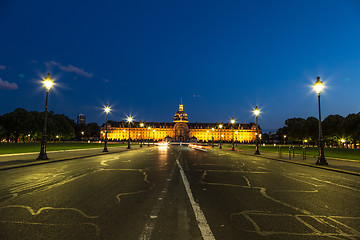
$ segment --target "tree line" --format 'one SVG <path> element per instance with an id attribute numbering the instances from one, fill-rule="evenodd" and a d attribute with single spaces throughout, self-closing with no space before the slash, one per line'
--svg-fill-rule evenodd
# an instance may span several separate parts
<path id="1" fill-rule="evenodd" d="M 28 111 L 22 108 L 18 108 L 12 112 L 4 114 L 0 116 L 0 139 L 6 139 L 7 142 L 14 142 L 39 141 L 42 137 L 42 133 L 44 125 L 45 114 L 44 112 Z M 62 140 L 67 140 L 95 138 L 99 137 L 100 128 L 97 123 L 81 124 L 76 124 L 75 121 L 62 114 L 56 114 L 52 111 L 49 111 L 47 121 L 47 138 L 49 141 Z"/>
<path id="2" fill-rule="evenodd" d="M 323 138 L 327 146 L 341 146 L 341 139 L 343 139 L 354 146 L 360 142 L 360 112 L 356 114 L 350 114 L 345 117 L 338 115 L 330 115 L 323 120 L 322 123 Z M 285 126 L 277 130 L 277 134 L 280 142 L 285 141 L 296 144 L 297 143 L 304 143 L 305 140 L 310 144 L 314 145 L 317 144 L 319 137 L 319 123 L 318 118 L 310 117 L 306 119 L 300 118 L 290 118 L 285 121 Z"/>

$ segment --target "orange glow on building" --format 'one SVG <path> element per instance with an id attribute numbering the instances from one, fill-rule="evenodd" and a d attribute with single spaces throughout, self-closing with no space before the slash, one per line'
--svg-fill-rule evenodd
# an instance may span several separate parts
<path id="1" fill-rule="evenodd" d="M 220 136 L 222 135 L 221 140 L 230 142 L 234 136 L 234 142 L 246 143 L 255 141 L 256 137 L 255 133 L 257 132 L 261 133 L 261 128 L 256 132 L 256 125 L 252 123 L 243 124 L 239 123 L 234 124 L 228 123 L 221 123 L 222 129 L 218 128 L 220 123 L 189 123 L 187 114 L 183 111 L 183 104 L 181 103 L 174 117 L 174 121 L 169 123 L 167 122 L 133 122 L 130 131 L 130 138 L 134 141 L 169 141 L 192 141 L 203 142 L 220 141 Z M 129 129 L 126 122 L 122 121 L 123 122 L 112 123 L 114 124 L 108 123 L 108 140 L 123 141 L 128 139 L 129 135 Z M 101 131 L 105 132 L 105 125 L 101 127 Z"/>

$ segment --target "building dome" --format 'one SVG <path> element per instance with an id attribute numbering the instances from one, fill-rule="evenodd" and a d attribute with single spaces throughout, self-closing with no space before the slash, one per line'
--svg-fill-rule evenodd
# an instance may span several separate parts
<path id="1" fill-rule="evenodd" d="M 186 113 L 184 112 L 183 107 L 182 100 L 180 106 L 179 104 L 179 109 L 175 114 L 174 118 L 174 122 L 188 122 L 188 117 Z"/>

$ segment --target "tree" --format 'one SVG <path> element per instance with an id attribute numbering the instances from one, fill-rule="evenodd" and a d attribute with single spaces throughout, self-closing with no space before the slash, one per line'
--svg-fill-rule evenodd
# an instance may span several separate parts
<path id="1" fill-rule="evenodd" d="M 268 143 L 270 139 L 270 135 L 267 133 L 263 133 L 261 137 L 262 142 L 267 143 Z"/>
<path id="2" fill-rule="evenodd" d="M 29 113 L 26 109 L 19 108 L 14 111 L 10 113 L 3 114 L 0 118 L 1 136 L 6 138 L 8 142 L 11 140 L 18 142 L 18 139 L 22 139 L 23 141 L 30 136 L 31 139 L 37 140 L 41 139 L 44 126 L 45 114 L 44 112 L 30 111 Z M 49 140 L 56 138 L 56 136 L 60 136 L 63 138 L 70 139 L 75 136 L 73 125 L 76 125 L 73 120 L 62 114 L 55 114 L 51 111 L 48 112 L 47 127 L 47 136 Z"/>
<path id="3" fill-rule="evenodd" d="M 33 121 L 29 124 L 30 126 L 30 131 L 29 133 L 32 139 L 34 140 L 38 140 L 42 138 L 42 134 L 44 122 L 44 114 L 40 112 L 34 111 L 32 111 L 28 112 L 32 115 Z"/>
<path id="4" fill-rule="evenodd" d="M 57 114 L 51 117 L 55 125 L 55 127 L 51 137 L 54 138 L 56 138 L 56 136 L 59 136 L 59 138 L 66 139 L 70 139 L 74 137 L 75 136 L 75 132 L 71 124 L 71 121 L 73 121 L 63 114 Z"/>
<path id="5" fill-rule="evenodd" d="M 343 124 L 344 131 L 347 137 L 347 138 L 351 139 L 351 141 L 354 145 L 355 149 L 358 141 L 360 141 L 360 112 L 356 114 L 350 114 L 344 119 Z"/>
<path id="6" fill-rule="evenodd" d="M 308 117 L 305 121 L 304 129 L 305 137 L 309 142 L 310 145 L 311 143 L 314 147 L 319 137 L 319 122 L 317 118 L 312 117 Z"/>
<path id="7" fill-rule="evenodd" d="M 330 115 L 324 119 L 322 123 L 322 125 L 324 140 L 328 143 L 332 145 L 338 144 L 340 139 L 343 137 L 343 125 L 344 117 L 343 117 L 339 115 Z"/>
<path id="8" fill-rule="evenodd" d="M 8 143 L 10 139 L 12 139 L 17 143 L 21 137 L 24 141 L 24 136 L 28 134 L 29 131 L 30 133 L 30 122 L 32 121 L 32 117 L 27 110 L 20 108 L 19 108 L 14 111 L 13 112 L 2 115 L 1 120 L 2 127 L 4 128 L 6 136 Z"/>
<path id="9" fill-rule="evenodd" d="M 100 128 L 97 123 L 91 123 L 87 124 L 85 132 L 85 136 L 88 138 L 90 137 L 99 138 L 100 130 Z"/>
<path id="10" fill-rule="evenodd" d="M 286 126 L 283 127 L 278 129 L 276 134 L 277 134 L 279 142 L 281 143 L 284 142 L 284 138 L 285 134 L 287 137 L 288 133 L 288 127 Z"/>
<path id="11" fill-rule="evenodd" d="M 302 141 L 304 137 L 304 131 L 305 119 L 301 118 L 290 118 L 292 119 L 287 119 L 285 122 L 288 128 L 287 129 L 288 133 L 287 135 L 289 139 L 290 140 L 295 142 Z"/>

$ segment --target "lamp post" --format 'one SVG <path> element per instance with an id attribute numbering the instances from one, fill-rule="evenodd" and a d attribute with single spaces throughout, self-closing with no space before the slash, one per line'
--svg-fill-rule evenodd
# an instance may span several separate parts
<path id="1" fill-rule="evenodd" d="M 284 135 L 284 146 L 286 142 L 286 137 L 288 136 Z"/>
<path id="2" fill-rule="evenodd" d="M 209 138 L 208 140 L 209 136 L 209 130 L 207 130 L 206 137 L 207 141 L 207 145 L 209 145 Z"/>
<path id="3" fill-rule="evenodd" d="M 45 116 L 43 132 L 40 152 L 38 156 L 37 160 L 48 160 L 47 154 L 46 151 L 47 137 L 46 130 L 47 120 L 47 116 L 48 110 L 47 112 L 48 101 L 48 97 L 49 91 L 52 85 L 53 85 L 53 81 L 51 77 L 50 78 L 50 73 L 47 73 L 47 77 L 44 79 L 44 83 L 46 90 L 46 97 L 45 112 Z"/>
<path id="4" fill-rule="evenodd" d="M 314 85 L 314 89 L 315 91 L 318 95 L 318 100 L 319 118 L 319 145 L 318 143 L 319 151 L 319 155 L 316 165 L 328 165 L 324 155 L 324 144 L 322 131 L 321 120 L 321 115 L 320 98 L 320 94 L 323 88 L 324 88 L 324 84 L 320 81 L 320 77 L 317 77 L 317 80 Z"/>
<path id="5" fill-rule="evenodd" d="M 110 111 L 110 108 L 108 104 L 107 104 L 105 108 L 106 115 L 105 130 L 105 139 L 104 144 L 105 142 L 103 152 L 108 152 L 107 145 L 107 131 L 108 133 L 107 129 L 108 115 Z"/>
<path id="6" fill-rule="evenodd" d="M 234 144 L 234 129 L 235 119 L 232 118 L 231 120 L 232 132 L 233 132 L 232 137 L 232 151 L 235 151 Z"/>
<path id="7" fill-rule="evenodd" d="M 219 125 L 220 133 L 220 145 L 219 149 L 222 149 L 222 139 L 221 130 L 223 126 L 222 124 Z"/>
<path id="8" fill-rule="evenodd" d="M 214 146 L 214 133 L 215 129 L 214 128 L 210 129 L 212 130 L 212 149 Z"/>
<path id="9" fill-rule="evenodd" d="M 235 141 L 237 147 L 238 137 L 238 131 L 235 131 L 236 139 L 235 137 L 236 140 Z"/>
<path id="10" fill-rule="evenodd" d="M 258 116 L 260 113 L 260 109 L 259 111 L 258 107 L 257 105 L 253 112 L 255 116 L 256 120 L 256 148 L 255 155 L 260 155 L 259 148 L 259 138 L 258 134 L 259 136 L 258 131 Z"/>
<path id="11" fill-rule="evenodd" d="M 132 148 L 130 146 L 130 137 L 131 123 L 133 120 L 133 119 L 130 115 L 127 119 L 127 121 L 129 125 L 128 129 L 129 128 L 128 144 L 127 150 L 128 149 Z"/>
<path id="12" fill-rule="evenodd" d="M 346 141 L 346 140 L 342 138 L 341 140 L 342 146 L 343 149 L 345 145 L 344 145 Z"/>
<path id="13" fill-rule="evenodd" d="M 140 142 L 140 147 L 144 147 L 142 145 L 142 140 L 143 142 L 142 137 L 142 133 L 144 125 L 144 123 L 140 123 L 141 130 L 141 134 L 140 139 L 141 137 Z"/>
<path id="14" fill-rule="evenodd" d="M 151 146 L 149 145 L 150 139 L 151 127 L 149 125 L 148 130 L 149 130 L 148 137 L 148 146 Z"/>

